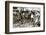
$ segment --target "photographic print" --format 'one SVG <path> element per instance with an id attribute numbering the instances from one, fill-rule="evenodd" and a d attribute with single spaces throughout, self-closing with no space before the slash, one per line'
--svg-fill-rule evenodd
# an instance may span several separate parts
<path id="1" fill-rule="evenodd" d="M 9 33 L 7 34 L 12 33 L 20 33 L 33 32 L 41 32 L 45 31 L 45 24 L 44 26 L 45 22 L 45 15 L 44 17 L 45 13 L 45 4 L 43 3 L 37 3 L 27 2 L 23 2 L 11 1 L 6 1 L 5 4 L 5 15 L 6 13 L 5 18 L 6 18 L 5 25 L 6 26 L 5 29 L 5 33 Z"/>
<path id="2" fill-rule="evenodd" d="M 13 7 L 13 26 L 14 28 L 19 27 L 40 27 L 40 8 L 35 8 L 31 7 L 33 8 L 29 7 Z"/>

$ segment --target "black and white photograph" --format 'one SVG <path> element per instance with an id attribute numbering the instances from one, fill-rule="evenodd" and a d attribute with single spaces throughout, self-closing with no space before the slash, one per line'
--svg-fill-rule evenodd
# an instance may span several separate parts
<path id="1" fill-rule="evenodd" d="M 31 7 L 33 8 L 29 7 L 13 7 L 13 26 L 14 28 L 19 27 L 40 27 L 40 8 L 35 8 Z M 33 11 L 33 9 L 34 9 L 34 10 Z"/>
<path id="2" fill-rule="evenodd" d="M 28 2 L 22 2 L 10 1 L 6 1 L 5 4 L 5 8 L 6 6 L 5 10 L 6 14 L 5 12 L 6 16 L 6 23 L 5 24 L 6 28 L 5 26 L 6 32 L 7 33 L 20 33 L 33 32 L 44 32 L 45 28 L 45 4 L 44 3 L 40 3 Z"/>

